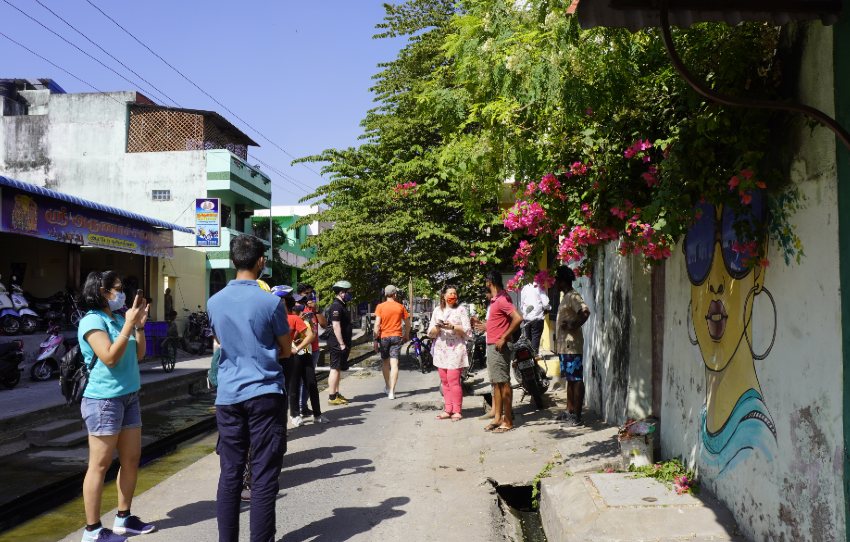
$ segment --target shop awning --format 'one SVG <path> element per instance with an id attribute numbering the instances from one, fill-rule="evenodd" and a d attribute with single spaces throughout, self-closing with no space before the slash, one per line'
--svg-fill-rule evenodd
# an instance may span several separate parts
<path id="1" fill-rule="evenodd" d="M 152 226 L 187 233 L 194 233 L 193 229 L 160 220 L 88 200 L 71 195 L 62 193 L 6 177 L 0 175 L 0 185 L 37 195 L 54 199 L 89 209 L 118 216 L 139 222 L 143 222 Z"/>

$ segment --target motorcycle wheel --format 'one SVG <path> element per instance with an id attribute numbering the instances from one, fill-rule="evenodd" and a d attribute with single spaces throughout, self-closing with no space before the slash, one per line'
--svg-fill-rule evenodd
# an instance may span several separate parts
<path id="1" fill-rule="evenodd" d="M 25 316 L 21 318 L 20 331 L 25 334 L 30 334 L 34 333 L 37 329 L 39 323 L 37 319 L 32 316 Z"/>
<path id="2" fill-rule="evenodd" d="M 172 372 L 174 370 L 176 362 L 177 347 L 174 343 L 169 341 L 162 345 L 162 349 L 161 362 L 163 369 L 166 373 Z"/>
<path id="3" fill-rule="evenodd" d="M 540 410 L 544 408 L 543 395 L 543 391 L 538 382 L 537 379 L 532 376 L 528 376 L 526 380 L 524 380 L 524 386 L 526 390 L 531 396 L 536 410 Z"/>
<path id="4" fill-rule="evenodd" d="M 15 370 L 11 370 L 6 374 L 0 376 L 0 384 L 7 389 L 11 389 L 15 387 L 20 381 L 20 371 L 16 369 Z"/>
<path id="5" fill-rule="evenodd" d="M 32 380 L 40 382 L 51 380 L 54 371 L 52 361 L 49 359 L 45 359 L 34 364 L 31 369 L 30 374 Z"/>
<path id="6" fill-rule="evenodd" d="M 14 316 L 8 315 L 3 317 L 0 321 L 0 329 L 4 334 L 9 335 L 14 335 L 18 333 L 20 329 L 20 320 Z"/>

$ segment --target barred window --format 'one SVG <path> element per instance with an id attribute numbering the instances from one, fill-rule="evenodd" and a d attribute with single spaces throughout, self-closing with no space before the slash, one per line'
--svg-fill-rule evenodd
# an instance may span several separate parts
<path id="1" fill-rule="evenodd" d="M 151 197 L 152 201 L 171 201 L 171 194 L 170 190 L 152 190 Z"/>

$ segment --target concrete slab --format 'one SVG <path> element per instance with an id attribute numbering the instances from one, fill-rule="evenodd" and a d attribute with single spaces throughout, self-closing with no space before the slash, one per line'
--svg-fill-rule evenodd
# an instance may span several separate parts
<path id="1" fill-rule="evenodd" d="M 629 479 L 630 474 L 584 474 L 567 478 L 550 478 L 541 481 L 540 514 L 548 542 L 589 541 L 601 542 L 696 541 L 715 541 L 742 542 L 746 540 L 739 532 L 730 512 L 708 494 L 679 496 L 659 482 L 649 479 Z M 643 498 L 656 499 L 652 503 Z"/>

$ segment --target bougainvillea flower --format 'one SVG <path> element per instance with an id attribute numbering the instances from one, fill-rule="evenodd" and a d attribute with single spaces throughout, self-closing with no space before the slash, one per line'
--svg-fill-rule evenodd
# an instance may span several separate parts
<path id="1" fill-rule="evenodd" d="M 731 191 L 735 189 L 740 183 L 740 179 L 736 176 L 734 176 L 729 180 L 728 184 L 730 192 Z"/>

